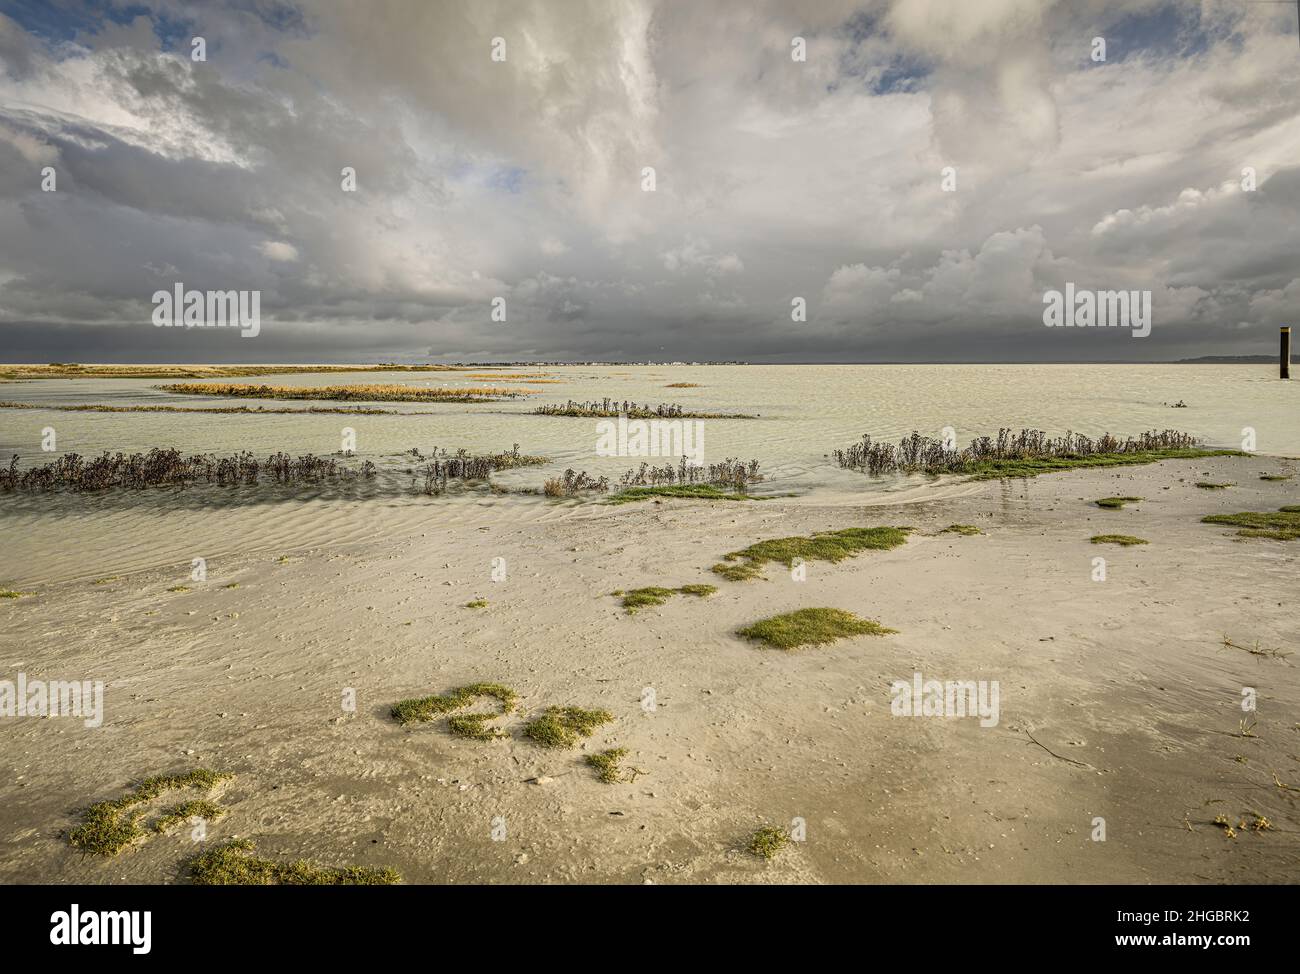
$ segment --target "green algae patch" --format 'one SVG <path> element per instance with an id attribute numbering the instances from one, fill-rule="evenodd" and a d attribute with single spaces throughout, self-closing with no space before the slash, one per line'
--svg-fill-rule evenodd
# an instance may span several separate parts
<path id="1" fill-rule="evenodd" d="M 760 621 L 738 630 L 737 635 L 784 650 L 792 650 L 803 646 L 828 644 L 844 638 L 862 635 L 874 635 L 881 636 L 898 632 L 871 620 L 864 619 L 844 610 L 832 608 L 805 608 Z"/>
<path id="2" fill-rule="evenodd" d="M 540 716 L 524 726 L 523 733 L 530 739 L 541 746 L 551 748 L 571 748 L 583 737 L 589 737 L 599 726 L 614 721 L 614 715 L 605 710 L 588 710 L 576 707 L 565 707 L 551 706 Z"/>
<path id="3" fill-rule="evenodd" d="M 953 533 L 965 536 L 972 536 L 984 534 L 977 526 L 965 524 L 952 524 L 938 532 L 941 533 Z"/>
<path id="4" fill-rule="evenodd" d="M 1147 540 L 1133 536 L 1118 534 L 1105 534 L 1093 536 L 1089 539 L 1092 544 L 1114 544 L 1124 546 L 1131 546 L 1149 544 Z"/>
<path id="5" fill-rule="evenodd" d="M 1096 506 L 1104 509 L 1113 510 L 1122 509 L 1128 503 L 1136 503 L 1141 502 L 1144 498 L 1133 496 L 1118 496 L 1099 499 L 1094 502 Z"/>
<path id="6" fill-rule="evenodd" d="M 129 794 L 117 799 L 97 803 L 84 810 L 82 824 L 68 833 L 69 844 L 85 852 L 112 857 L 150 833 L 142 824 L 147 809 L 142 806 L 171 791 L 192 788 L 207 792 L 234 775 L 202 768 L 184 774 L 154 776 L 143 780 Z M 210 801 L 192 801 L 169 807 L 154 824 L 152 831 L 161 832 L 196 815 L 210 819 L 218 818 L 224 811 Z"/>
<path id="7" fill-rule="evenodd" d="M 253 855 L 254 844 L 247 840 L 233 840 L 192 858 L 189 865 L 190 876 L 197 885 L 391 885 L 401 882 L 401 875 L 394 869 L 354 866 L 324 867 L 305 859 L 281 862 Z"/>
<path id="8" fill-rule="evenodd" d="M 404 700 L 391 707 L 390 715 L 401 725 L 431 721 L 437 717 L 469 706 L 482 697 L 489 697 L 497 700 L 501 706 L 501 714 L 510 713 L 518 699 L 517 692 L 506 686 L 494 683 L 477 683 L 455 689 L 445 694 Z"/>
<path id="9" fill-rule="evenodd" d="M 1202 523 L 1226 525 L 1239 528 L 1237 536 L 1247 538 L 1266 538 L 1283 541 L 1300 539 L 1300 505 L 1289 505 L 1281 508 L 1276 512 L 1245 512 L 1208 515 L 1202 518 Z"/>
<path id="10" fill-rule="evenodd" d="M 619 747 L 602 751 L 596 754 L 588 755 L 585 760 L 588 765 L 596 770 L 598 778 L 603 782 L 610 784 L 618 783 L 623 780 L 623 771 L 621 767 L 621 761 L 628 755 L 628 749 Z"/>
<path id="11" fill-rule="evenodd" d="M 753 500 L 758 501 L 771 499 L 770 496 L 757 496 L 733 490 L 726 490 L 711 484 L 687 484 L 683 485 L 638 486 L 625 488 L 605 500 L 605 504 L 618 505 L 663 497 L 674 498 L 735 501 Z"/>
<path id="12" fill-rule="evenodd" d="M 646 587 L 624 591 L 619 590 L 610 594 L 622 597 L 622 605 L 629 614 L 634 614 L 638 609 L 650 606 L 658 606 L 665 603 L 675 594 L 685 594 L 703 598 L 717 592 L 716 586 L 698 583 L 681 586 L 675 589 L 655 586 Z"/>
<path id="13" fill-rule="evenodd" d="M 754 832 L 749 841 L 747 848 L 750 853 L 765 860 L 771 860 L 788 845 L 791 840 L 790 835 L 786 829 L 772 826 L 765 826 Z"/>
<path id="14" fill-rule="evenodd" d="M 886 550 L 905 544 L 912 527 L 858 527 L 815 533 L 810 536 L 795 536 L 761 541 L 740 550 L 726 554 L 722 562 L 713 566 L 711 570 L 729 580 L 740 581 L 759 577 L 765 564 L 773 561 L 791 567 L 795 560 L 838 562 L 868 550 Z"/>
<path id="15" fill-rule="evenodd" d="M 974 463 L 968 471 L 957 470 L 952 472 L 968 472 L 973 479 L 995 479 L 1011 477 L 1033 477 L 1039 474 L 1074 469 L 1148 464 L 1170 459 L 1198 459 L 1227 456 L 1247 456 L 1248 454 L 1235 450 L 1206 450 L 1195 448 L 1171 448 L 1119 453 L 1101 453 L 1085 455 L 1068 455 L 1027 459 L 990 460 Z"/>

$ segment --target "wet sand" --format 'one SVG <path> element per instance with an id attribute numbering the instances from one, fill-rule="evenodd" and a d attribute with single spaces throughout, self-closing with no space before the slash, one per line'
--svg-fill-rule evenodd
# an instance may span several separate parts
<path id="1" fill-rule="evenodd" d="M 75 528 L 24 515 L 25 561 L 10 572 L 34 597 L 0 600 L 0 678 L 105 680 L 105 724 L 88 729 L 76 718 L 0 718 L 0 882 L 176 883 L 196 848 L 187 830 L 156 836 L 110 860 L 81 856 L 61 836 L 87 803 L 119 796 L 143 776 L 206 767 L 237 775 L 218 795 L 228 814 L 208 827 L 208 843 L 246 836 L 267 856 L 397 867 L 407 882 L 821 883 L 1030 882 L 1294 882 L 1300 874 L 1300 790 L 1300 766 L 1300 656 L 1267 659 L 1222 642 L 1300 651 L 1295 595 L 1300 542 L 1236 539 L 1233 529 L 1198 523 L 1204 514 L 1300 503 L 1300 480 L 1260 482 L 1260 473 L 1296 470 L 1296 462 L 1251 456 L 945 486 L 907 503 L 896 494 L 810 496 L 745 503 L 670 501 L 612 506 L 491 500 L 419 507 L 362 501 L 352 515 L 265 530 L 273 508 L 253 504 L 212 514 L 214 543 L 201 535 L 198 511 L 104 524 L 91 547 L 79 552 Z M 766 538 L 863 525 L 911 525 L 905 546 L 808 566 L 805 582 L 770 564 L 764 581 L 726 582 L 708 570 L 725 553 Z M 522 694 L 522 710 L 498 723 L 511 738 L 486 744 L 451 736 L 443 720 L 406 729 L 387 716 L 392 703 L 478 681 L 504 682 Z M 764 617 L 806 606 L 842 607 L 899 631 L 786 653 L 743 641 L 734 630 Z M 889 686 L 920 671 L 926 679 L 999 681 L 1000 719 L 892 717 Z M 617 717 L 574 751 L 543 750 L 520 735 L 522 721 L 552 704 L 606 708 Z M 711 582 L 719 591 L 626 615 L 611 590 Z M 806 837 L 766 863 L 742 850 L 754 828 L 805 821 Z M 627 747 L 635 782 L 603 785 L 582 756 L 607 747 Z M 1266 816 L 1273 829 L 1228 837 L 1213 818 Z M 1240 737 L 1242 687 L 1258 691 L 1255 736 Z M 1129 549 L 1088 543 L 1096 533 L 1136 534 L 1151 543 Z M 1116 512 L 1089 502 L 1113 494 L 1147 498 Z M 189 582 L 191 555 L 207 556 L 207 581 Z M 939 534 L 950 523 L 976 524 L 984 535 Z M 1200 479 L 1237 483 L 1222 492 L 1194 488 Z M 1094 557 L 1107 559 L 1107 580 L 1092 581 Z M 345 688 L 356 689 L 356 712 L 342 709 Z M 505 580 L 491 581 L 495 558 L 505 558 Z M 120 567 L 110 563 L 115 546 L 133 553 Z M 1106 841 L 1093 841 L 1096 817 L 1105 818 Z"/>

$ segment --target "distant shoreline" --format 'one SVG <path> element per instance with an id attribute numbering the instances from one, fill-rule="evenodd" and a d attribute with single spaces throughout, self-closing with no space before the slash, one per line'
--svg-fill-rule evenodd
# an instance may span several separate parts
<path id="1" fill-rule="evenodd" d="M 472 361 L 452 363 L 110 363 L 83 363 L 73 366 L 31 363 L 0 363 L 0 382 L 44 378 L 199 378 L 286 374 L 338 373 L 378 371 L 458 371 L 491 368 L 603 367 L 644 368 L 747 366 L 1014 366 L 1076 365 L 1148 366 L 1169 365 L 1277 365 L 1277 355 L 1224 356 L 1220 355 L 1161 361 L 1119 361 L 1097 360 L 1015 362 L 997 361 L 811 361 L 789 362 L 707 361 L 546 361 L 536 360 Z"/>

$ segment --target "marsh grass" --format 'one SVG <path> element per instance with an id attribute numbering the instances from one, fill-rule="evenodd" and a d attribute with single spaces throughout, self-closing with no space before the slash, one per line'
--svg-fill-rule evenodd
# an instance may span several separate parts
<path id="1" fill-rule="evenodd" d="M 658 606 L 664 604 L 675 594 L 685 594 L 703 598 L 716 593 L 716 586 L 696 583 L 682 586 L 674 589 L 653 586 L 624 591 L 620 590 L 611 594 L 622 597 L 622 606 L 630 614 L 634 614 L 638 609 L 650 606 Z"/>
<path id="2" fill-rule="evenodd" d="M 528 395 L 531 391 L 504 387 L 423 387 L 396 384 L 356 384 L 312 387 L 308 386 L 276 386 L 252 384 L 183 383 L 158 386 L 163 391 L 179 394 L 288 400 L 387 402 L 439 402 L 462 403 L 489 402 Z"/>
<path id="3" fill-rule="evenodd" d="M 112 454 L 106 451 L 97 458 L 89 459 L 75 453 L 68 453 L 49 463 L 19 471 L 17 454 L 12 455 L 9 468 L 0 468 L 0 491 L 48 492 L 61 489 L 76 492 L 100 491 L 112 488 L 139 489 L 162 487 L 188 488 L 200 484 L 228 487 L 257 486 L 264 477 L 279 485 L 334 483 L 375 477 L 375 465 L 368 460 L 356 469 L 346 467 L 333 458 L 322 458 L 307 454 L 295 458 L 280 451 L 260 461 L 249 452 L 224 457 L 208 454 L 183 455 L 176 449 L 153 448 L 146 453 Z"/>
<path id="4" fill-rule="evenodd" d="M 498 683 L 478 683 L 457 688 L 445 694 L 404 700 L 392 706 L 390 714 L 399 723 L 404 725 L 413 723 L 430 721 L 438 717 L 469 706 L 482 697 L 489 697 L 496 700 L 501 707 L 500 714 L 512 712 L 518 699 L 517 691 Z"/>
<path id="5" fill-rule="evenodd" d="M 283 863 L 252 855 L 255 845 L 249 840 L 233 840 L 194 857 L 189 864 L 189 875 L 197 885 L 391 885 L 401 882 L 401 875 L 394 869 L 355 866 L 337 867 L 322 867 L 305 858 Z"/>
<path id="6" fill-rule="evenodd" d="M 174 593 L 182 593 L 191 591 L 190 587 L 186 585 L 177 585 L 168 588 L 167 591 Z"/>
<path id="7" fill-rule="evenodd" d="M 141 825 L 147 811 L 143 806 L 163 795 L 175 790 L 194 788 L 206 793 L 234 775 L 203 769 L 197 769 L 184 774 L 154 776 L 143 780 L 130 792 L 121 798 L 97 803 L 84 810 L 82 824 L 69 832 L 67 837 L 70 845 L 85 852 L 111 857 L 149 834 Z M 196 814 L 213 820 L 225 812 L 209 801 L 183 803 L 167 809 L 154 825 L 153 831 L 160 832 Z"/>
<path id="8" fill-rule="evenodd" d="M 1207 515 L 1201 519 L 1202 523 L 1226 525 L 1239 528 L 1236 536 L 1248 538 L 1266 538 L 1283 541 L 1300 539 L 1300 505 L 1288 505 L 1275 512 L 1245 512 Z"/>
<path id="9" fill-rule="evenodd" d="M 661 498 L 734 501 L 760 501 L 772 499 L 776 495 L 758 496 L 732 490 L 726 490 L 711 484 L 689 484 L 683 485 L 642 486 L 628 487 L 609 497 L 605 503 L 613 505 L 617 505 Z"/>
<path id="10" fill-rule="evenodd" d="M 585 759 L 586 763 L 597 771 L 598 778 L 603 782 L 610 784 L 618 783 L 623 780 L 623 770 L 620 763 L 629 753 L 626 748 L 619 747 L 602 751 L 596 754 L 588 755 Z M 634 769 L 631 773 L 633 780 L 638 772 Z"/>
<path id="11" fill-rule="evenodd" d="M 1136 503 L 1141 502 L 1144 498 L 1133 496 L 1118 496 L 1116 497 L 1108 497 L 1100 499 L 1094 502 L 1100 508 L 1113 510 L 1117 509 L 1121 509 L 1128 503 Z"/>
<path id="12" fill-rule="evenodd" d="M 1089 541 L 1093 544 L 1114 544 L 1124 546 L 1131 546 L 1149 544 L 1147 540 L 1133 536 L 1118 534 L 1105 534 L 1092 536 Z"/>
<path id="13" fill-rule="evenodd" d="M 569 706 L 563 707 L 551 706 L 543 714 L 526 724 L 523 729 L 524 735 L 541 746 L 551 748 L 572 748 L 581 738 L 590 736 L 596 728 L 615 719 L 610 712 L 602 710 L 589 710 Z"/>
<path id="14" fill-rule="evenodd" d="M 867 550 L 885 550 L 905 544 L 912 527 L 857 527 L 817 533 L 807 537 L 797 536 L 760 541 L 743 549 L 723 555 L 724 561 L 711 567 L 714 572 L 729 580 L 738 581 L 760 577 L 764 565 L 770 562 L 777 562 L 790 567 L 794 560 L 838 562 Z"/>
<path id="15" fill-rule="evenodd" d="M 472 455 L 462 448 L 453 454 L 436 448 L 426 457 L 421 455 L 417 449 L 409 452 L 426 463 L 412 472 L 423 479 L 421 492 L 427 495 L 444 494 L 453 480 L 464 483 L 489 480 L 492 473 L 497 471 L 544 464 L 550 461 L 547 457 L 524 455 L 519 452 L 519 443 L 514 443 L 512 451 L 494 454 Z"/>
<path id="16" fill-rule="evenodd" d="M 771 826 L 764 826 L 753 833 L 747 846 L 748 851 L 752 854 L 765 860 L 771 860 L 789 844 L 791 837 L 787 829 Z"/>
<path id="17" fill-rule="evenodd" d="M 965 524 L 952 524 L 942 530 L 940 533 L 953 533 L 966 536 L 972 536 L 984 534 L 977 526 Z"/>
<path id="18" fill-rule="evenodd" d="M 791 650 L 808 645 L 824 645 L 843 638 L 861 635 L 874 635 L 881 636 L 898 632 L 871 620 L 862 619 L 847 611 L 833 608 L 805 608 L 766 619 L 738 630 L 738 635 L 784 650 Z"/>
<path id="19" fill-rule="evenodd" d="M 0 589 L 0 599 L 16 599 L 34 596 L 36 593 L 5 589 Z"/>
<path id="20" fill-rule="evenodd" d="M 606 398 L 602 401 L 580 402 L 570 400 L 563 404 L 541 405 L 531 411 L 533 415 L 560 416 L 580 418 L 615 418 L 623 414 L 629 419 L 746 419 L 757 418 L 752 415 L 702 412 L 690 412 L 679 404 L 666 404 L 652 405 Z"/>
<path id="21" fill-rule="evenodd" d="M 155 832 L 164 832 L 172 827 L 197 817 L 210 821 L 216 820 L 225 814 L 225 810 L 210 800 L 204 799 L 196 799 L 168 807 L 155 822 L 153 827 Z"/>
<path id="22" fill-rule="evenodd" d="M 978 479 L 1036 476 L 1041 473 L 1076 468 L 1150 463 L 1166 459 L 1246 455 L 1239 451 L 1199 449 L 1193 436 L 1173 430 L 1151 431 L 1124 440 L 1105 434 L 1097 440 L 1071 432 L 1062 437 L 1050 438 L 1041 430 L 1023 429 L 1017 434 L 1005 427 L 995 437 L 977 437 L 964 449 L 949 448 L 941 441 L 914 432 L 896 445 L 873 442 L 869 434 L 848 449 L 832 451 L 832 456 L 841 468 L 854 469 L 873 475 L 892 472 L 937 474 L 948 473 L 966 474 Z"/>
<path id="23" fill-rule="evenodd" d="M 750 485 L 765 480 L 764 476 L 759 472 L 759 461 L 754 459 L 746 463 L 735 458 L 727 458 L 718 463 L 700 466 L 690 464 L 683 456 L 675 467 L 671 464 L 655 467 L 643 461 L 638 469 L 626 472 L 620 479 L 620 488 L 655 487 L 666 486 L 671 487 L 710 486 L 729 489 L 739 494 L 746 493 Z M 702 496 L 698 494 L 659 494 L 659 496 Z"/>
<path id="24" fill-rule="evenodd" d="M 450 732 L 457 736 L 469 739 L 483 741 L 491 741 L 508 737 L 505 733 L 495 728 L 486 726 L 488 721 L 496 719 L 501 714 L 481 713 L 471 713 L 469 714 L 457 714 L 448 718 L 447 726 Z"/>
<path id="25" fill-rule="evenodd" d="M 476 609 L 488 607 L 489 603 L 487 599 L 475 599 L 464 604 L 466 608 Z"/>

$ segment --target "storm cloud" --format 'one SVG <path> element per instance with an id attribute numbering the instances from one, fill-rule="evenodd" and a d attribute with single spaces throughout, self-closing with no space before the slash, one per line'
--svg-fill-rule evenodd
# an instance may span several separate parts
<path id="1" fill-rule="evenodd" d="M 1295 10 L 1286 5 L 1146 0 L 888 0 L 820 3 L 561 0 L 230 2 L 198 5 L 158 2 L 8 5 L 0 20 L 0 332 L 7 361 L 399 361 L 600 360 L 901 361 L 1144 360 L 1273 352 L 1279 324 L 1300 324 L 1300 57 Z M 149 296 L 178 282 L 197 289 L 261 290 L 262 332 L 242 341 L 237 332 L 153 328 Z M 1071 281 L 1082 288 L 1151 290 L 1152 335 L 1136 341 L 1125 330 L 1044 329 L 1042 295 Z M 506 320 L 492 320 L 493 299 L 505 299 Z M 57 190 L 44 192 L 42 172 L 53 169 Z M 202 38 L 207 60 L 193 60 L 193 38 Z M 791 319 L 796 298 L 806 305 L 806 320 Z"/>

